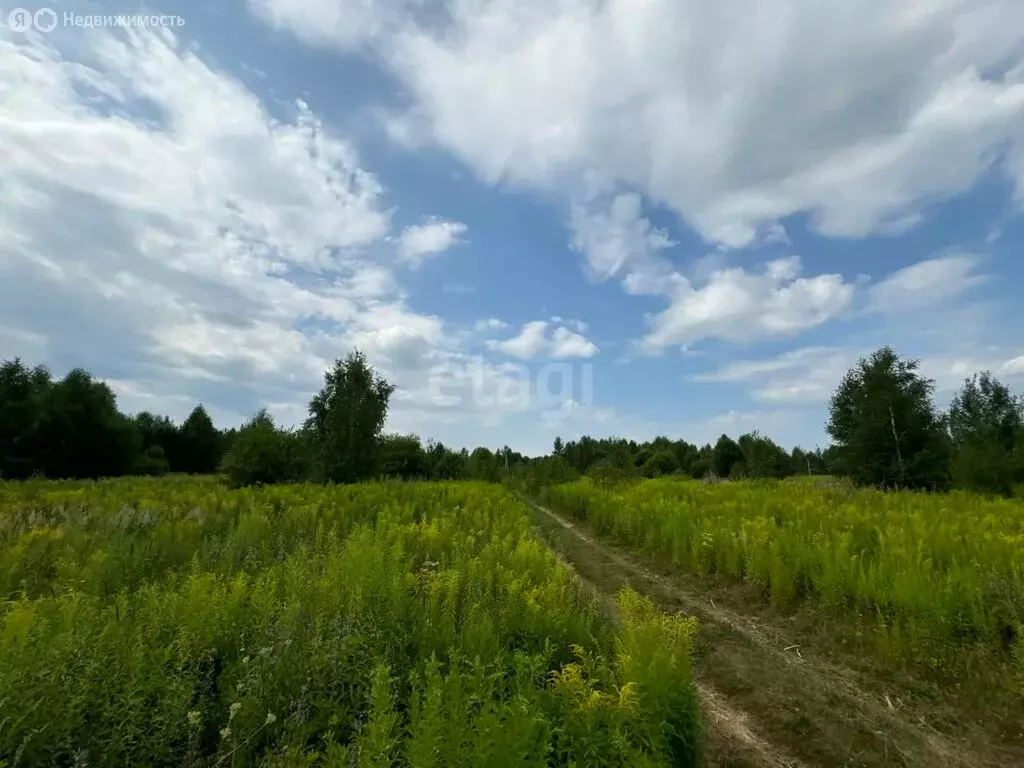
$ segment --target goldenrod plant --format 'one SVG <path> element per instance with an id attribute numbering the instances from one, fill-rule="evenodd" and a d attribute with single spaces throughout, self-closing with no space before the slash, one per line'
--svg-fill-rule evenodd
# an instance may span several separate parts
<path id="1" fill-rule="evenodd" d="M 527 508 L 498 485 L 478 483 L 376 483 L 346 486 L 289 485 L 231 490 L 209 479 L 170 477 L 105 481 L 0 483 L 0 578 L 5 596 L 0 621 L 0 763 L 5 765 L 290 766 L 684 766 L 697 764 L 700 746 L 699 714 L 689 659 L 693 620 L 664 616 L 634 592 L 620 596 L 620 625 L 612 625 L 553 552 L 533 536 Z"/>
<path id="2" fill-rule="evenodd" d="M 961 491 L 945 494 L 856 489 L 845 483 L 809 478 L 787 480 L 709 484 L 688 480 L 660 479 L 602 488 L 588 479 L 547 487 L 540 498 L 553 508 L 588 523 L 600 535 L 653 556 L 667 564 L 696 575 L 745 581 L 757 586 L 772 603 L 789 610 L 807 602 L 859 633 L 876 652 L 941 676 L 970 676 L 972 664 L 1020 665 L 1024 652 L 1024 507 L 1019 500 L 992 498 Z"/>

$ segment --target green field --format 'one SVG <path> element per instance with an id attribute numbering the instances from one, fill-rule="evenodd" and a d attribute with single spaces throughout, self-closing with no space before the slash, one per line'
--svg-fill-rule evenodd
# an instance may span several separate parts
<path id="1" fill-rule="evenodd" d="M 5 596 L 0 634 L 0 765 L 335 766 L 693 765 L 698 759 L 701 725 L 689 657 L 694 620 L 660 614 L 636 592 L 621 592 L 616 625 L 603 618 L 567 568 L 532 534 L 527 508 L 500 486 L 474 483 L 303 485 L 229 491 L 212 480 L 169 478 L 158 480 L 0 483 L 0 575 Z"/>
<path id="2" fill-rule="evenodd" d="M 991 499 L 963 492 L 936 494 L 858 490 L 843 484 L 806 479 L 777 482 L 715 484 L 663 479 L 605 489 L 584 481 L 553 486 L 542 493 L 542 500 L 554 509 L 586 522 L 599 534 L 690 574 L 753 584 L 766 600 L 787 611 L 805 606 L 820 611 L 859 640 L 860 650 L 903 663 L 915 671 L 948 681 L 973 680 L 984 671 L 1009 690 L 1024 688 L 1024 505 L 1019 500 Z"/>

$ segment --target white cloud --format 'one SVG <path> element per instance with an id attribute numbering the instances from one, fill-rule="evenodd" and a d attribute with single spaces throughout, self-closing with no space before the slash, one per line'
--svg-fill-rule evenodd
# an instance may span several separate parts
<path id="1" fill-rule="evenodd" d="M 769 262 L 761 275 L 738 268 L 727 268 L 712 273 L 706 284 L 698 288 L 679 275 L 671 292 L 671 305 L 651 320 L 651 330 L 640 343 L 643 350 L 656 353 L 672 345 L 681 346 L 706 338 L 718 338 L 733 341 L 741 341 L 790 336 L 836 317 L 848 307 L 854 295 L 854 286 L 837 274 L 800 277 L 800 259 L 793 257 Z"/>
<path id="2" fill-rule="evenodd" d="M 683 346 L 704 338 L 714 337 L 737 341 L 791 335 L 831 319 L 850 305 L 855 289 L 838 274 L 800 278 L 801 264 L 797 256 L 768 261 L 761 276 L 728 266 L 719 253 L 696 263 L 691 281 L 679 272 L 660 253 L 674 244 L 642 215 L 640 197 L 625 193 L 609 199 L 598 197 L 585 206 L 577 205 L 572 213 L 573 246 L 585 254 L 591 273 L 600 279 L 619 276 L 628 294 L 667 295 L 672 305 L 653 319 L 651 331 L 640 344 L 646 352 L 658 352 L 671 345 Z M 775 225 L 768 234 L 768 240 L 780 243 L 786 234 L 781 225 Z"/>
<path id="3" fill-rule="evenodd" d="M 428 219 L 425 223 L 406 227 L 398 238 L 398 250 L 402 259 L 417 264 L 428 258 L 446 250 L 459 242 L 468 229 L 466 225 L 459 222 L 436 219 Z"/>
<path id="4" fill-rule="evenodd" d="M 47 338 L 41 334 L 23 331 L 15 328 L 0 327 L 0 360 L 8 360 L 20 357 L 26 365 L 34 365 L 38 361 L 44 358 L 47 350 Z"/>
<path id="5" fill-rule="evenodd" d="M 556 326 L 549 337 L 548 332 L 549 324 L 545 321 L 533 321 L 525 324 L 518 335 L 502 341 L 492 340 L 488 342 L 488 347 L 520 359 L 529 360 L 543 356 L 554 358 L 588 358 L 597 354 L 599 348 L 583 336 L 563 326 Z"/>
<path id="6" fill-rule="evenodd" d="M 1022 355 L 1005 362 L 999 369 L 1000 373 L 1011 376 L 1024 376 L 1024 355 Z"/>
<path id="7" fill-rule="evenodd" d="M 654 227 L 641 215 L 642 203 L 638 194 L 619 194 L 609 199 L 601 198 L 574 205 L 570 224 L 573 234 L 571 247 L 584 254 L 591 275 L 600 281 L 615 277 L 623 277 L 630 292 L 643 292 L 641 282 L 651 282 L 670 270 L 668 263 L 660 256 L 660 252 L 675 245 L 664 232 Z M 638 290 L 632 290 L 631 285 L 635 285 Z"/>
<path id="8" fill-rule="evenodd" d="M 545 335 L 548 324 L 544 321 L 533 321 L 525 324 L 518 336 L 502 341 L 492 341 L 488 343 L 491 348 L 521 359 L 531 359 L 539 355 L 550 344 Z"/>
<path id="9" fill-rule="evenodd" d="M 737 0 L 725 8 L 688 0 L 573 0 L 449 0 L 442 11 L 415 22 L 412 3 L 300 3 L 295 0 L 257 0 L 263 17 L 313 43 L 351 48 L 354 39 L 371 39 L 380 56 L 404 82 L 415 99 L 407 115 L 397 117 L 404 137 L 428 135 L 473 167 L 482 178 L 564 191 L 573 200 L 583 188 L 610 192 L 623 186 L 677 212 L 709 240 L 734 246 L 749 244 L 763 231 L 769 240 L 780 235 L 771 225 L 789 214 L 809 211 L 819 232 L 852 237 L 910 226 L 930 201 L 964 192 L 1000 157 L 1020 190 L 1024 180 L 1024 71 L 1019 31 L 1024 25 L 1024 6 L 1015 0 L 870 0 L 837 10 L 812 0 Z M 620 261 L 611 247 L 597 262 L 607 273 Z"/>
<path id="10" fill-rule="evenodd" d="M 962 355 L 952 354 L 940 354 L 924 356 L 920 360 L 920 370 L 922 374 L 934 380 L 938 397 L 942 400 L 953 395 L 962 385 L 965 379 L 983 371 L 991 371 L 996 377 L 1013 378 L 1020 372 L 1016 370 L 1015 360 L 1008 360 L 996 354 L 980 355 L 967 353 Z"/>
<path id="11" fill-rule="evenodd" d="M 78 31 L 71 47 L 63 37 L 0 36 L 0 169 L 0 192 L 0 348 L 50 363 L 57 371 L 79 364 L 114 383 L 126 409 L 144 407 L 181 416 L 186 404 L 201 400 L 224 418 L 239 419 L 265 404 L 294 422 L 331 361 L 358 344 L 400 389 L 394 416 L 399 422 L 408 403 L 433 412 L 444 411 L 427 393 L 431 368 L 462 353 L 440 317 L 411 310 L 384 259 L 390 223 L 381 184 L 361 166 L 354 149 L 299 102 L 286 119 L 272 119 L 258 98 L 232 77 L 214 70 L 170 34 L 162 31 Z M 424 255 L 457 236 L 462 225 L 430 219 L 403 239 L 409 254 Z M 481 358 L 478 365 L 490 382 L 501 378 L 494 364 Z M 465 397 L 462 410 L 472 419 L 484 409 Z"/>
<path id="12" fill-rule="evenodd" d="M 760 402 L 798 405 L 825 405 L 845 375 L 859 360 L 871 356 L 871 348 L 856 346 L 837 347 L 809 347 L 796 349 L 767 359 L 733 361 L 714 371 L 689 377 L 694 381 L 736 383 L 746 385 L 751 398 Z M 1024 357 L 1004 362 L 997 348 L 980 355 L 931 352 L 918 357 L 920 374 L 935 381 L 936 397 L 940 406 L 960 387 L 964 379 L 983 370 L 993 371 L 996 375 L 1013 376 L 1024 373 Z"/>
<path id="13" fill-rule="evenodd" d="M 988 280 L 987 276 L 974 273 L 981 260 L 978 256 L 970 254 L 957 254 L 939 257 L 920 262 L 900 270 L 874 285 L 870 291 L 870 310 L 885 313 L 908 311 L 947 301 Z"/>
<path id="14" fill-rule="evenodd" d="M 734 361 L 711 373 L 695 375 L 691 378 L 696 381 L 743 383 L 751 385 L 750 396 L 757 401 L 777 403 L 820 404 L 826 402 L 834 391 L 845 372 L 862 356 L 857 350 L 849 348 L 809 347 L 790 351 L 775 357 L 766 359 Z"/>
<path id="15" fill-rule="evenodd" d="M 312 44 L 329 44 L 347 49 L 373 43 L 386 33 L 396 31 L 409 17 L 409 13 L 422 0 L 248 0 L 250 10 L 270 24 L 290 28 L 298 37 Z"/>
<path id="16" fill-rule="evenodd" d="M 474 325 L 474 331 L 489 331 L 502 330 L 509 327 L 509 323 L 493 317 L 480 320 Z"/>
<path id="17" fill-rule="evenodd" d="M 485 183 L 509 183 L 553 194 L 568 205 L 572 248 L 581 253 L 594 280 L 619 279 L 628 293 L 669 296 L 672 305 L 654 318 L 641 347 L 651 353 L 711 336 L 735 342 L 792 335 L 832 319 L 851 303 L 856 287 L 834 274 L 801 277 L 777 272 L 797 266 L 791 259 L 772 262 L 767 272 L 729 267 L 724 258 L 705 259 L 688 272 L 669 262 L 670 238 L 644 215 L 644 206 L 665 206 L 722 252 L 756 243 L 787 244 L 783 218 L 803 213 L 818 232 L 832 237 L 859 237 L 911 228 L 934 202 L 961 194 L 993 167 L 1010 178 L 1024 201 L 1024 50 L 1020 44 L 1024 5 L 1014 0 L 871 0 L 837 10 L 810 0 L 737 0 L 725 8 L 689 0 L 490 0 L 447 0 L 430 5 L 443 12 L 417 18 L 412 4 L 388 3 L 374 26 L 373 49 L 405 85 L 409 108 L 390 113 L 385 124 L 409 148 L 433 141 L 466 163 Z M 351 32 L 332 33 L 316 3 L 304 8 L 293 0 L 259 0 L 275 10 L 271 21 L 316 44 L 351 48 Z M 894 297 L 935 302 L 951 296 L 936 265 L 892 276 L 871 295 L 873 309 L 895 306 Z M 959 290 L 979 278 L 963 272 Z"/>
<path id="18" fill-rule="evenodd" d="M 558 358 L 590 358 L 599 351 L 596 346 L 581 334 L 571 331 L 564 327 L 556 327 L 552 335 L 551 357 Z"/>

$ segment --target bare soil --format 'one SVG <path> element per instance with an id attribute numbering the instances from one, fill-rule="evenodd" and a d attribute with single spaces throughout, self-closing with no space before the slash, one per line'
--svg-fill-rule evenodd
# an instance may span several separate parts
<path id="1" fill-rule="evenodd" d="M 992 717 L 972 717 L 962 712 L 965 703 L 924 683 L 902 679 L 838 649 L 826 639 L 827 628 L 808 626 L 807 618 L 776 615 L 738 588 L 713 588 L 597 538 L 586 526 L 531 502 L 538 531 L 614 613 L 616 592 L 627 585 L 648 596 L 662 609 L 699 617 L 701 627 L 695 639 L 694 675 L 702 698 L 706 731 L 706 765 L 711 766 L 803 766 L 969 768 L 1024 768 L 1024 712 L 1008 713 L 994 707 Z"/>

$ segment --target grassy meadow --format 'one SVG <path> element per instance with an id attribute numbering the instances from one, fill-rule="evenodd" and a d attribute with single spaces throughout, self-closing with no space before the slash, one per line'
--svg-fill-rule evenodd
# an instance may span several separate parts
<path id="1" fill-rule="evenodd" d="M 191 766 L 672 766 L 696 764 L 701 736 L 698 701 L 688 665 L 694 621 L 657 613 L 646 599 L 628 590 L 619 596 L 620 621 L 610 625 L 556 556 L 532 535 L 527 507 L 499 486 L 479 483 L 296 485 L 230 491 L 212 480 L 170 477 L 86 482 L 0 483 L 0 576 L 4 598 L 0 620 L 0 765 Z"/>
<path id="2" fill-rule="evenodd" d="M 937 678 L 969 680 L 981 671 L 1000 671 L 996 678 L 1010 690 L 1024 691 L 1024 505 L 1020 500 L 992 499 L 960 491 L 947 494 L 858 490 L 846 485 L 803 478 L 784 481 L 741 482 L 717 484 L 664 479 L 604 488 L 585 480 L 553 486 L 542 492 L 542 500 L 552 508 L 586 522 L 600 535 L 700 577 L 743 581 L 756 586 L 765 599 L 783 609 L 812 606 L 863 639 L 863 648 Z"/>

